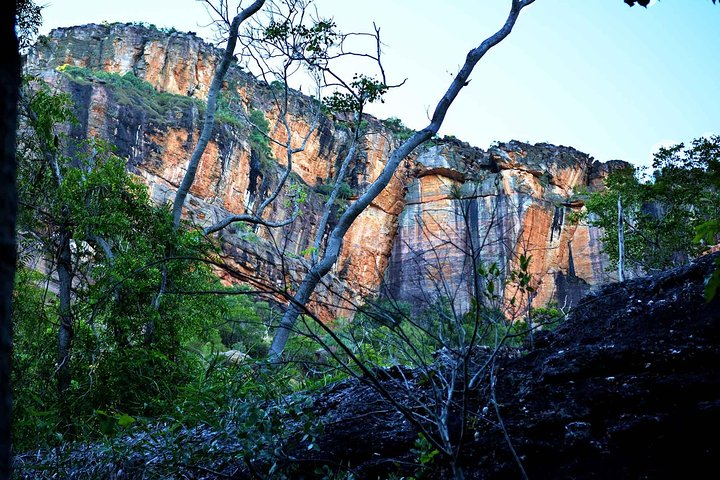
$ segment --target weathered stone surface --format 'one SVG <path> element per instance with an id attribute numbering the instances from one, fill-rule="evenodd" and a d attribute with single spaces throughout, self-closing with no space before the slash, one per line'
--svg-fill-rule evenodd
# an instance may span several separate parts
<path id="1" fill-rule="evenodd" d="M 219 57 L 216 51 L 208 47 L 202 39 L 191 33 L 166 33 L 139 25 L 114 23 L 116 24 L 89 24 L 84 26 L 55 29 L 45 41 L 39 42 L 39 48 L 31 50 L 28 64 L 32 67 L 39 66 L 54 68 L 65 64 L 122 74 L 132 72 L 149 82 L 159 90 L 182 95 L 192 95 L 202 98 L 206 98 Z"/>
<path id="2" fill-rule="evenodd" d="M 467 247 L 471 244 L 484 264 L 496 262 L 505 274 L 516 267 L 520 253 L 533 255 L 530 269 L 538 292 L 533 304 L 539 307 L 551 300 L 573 303 L 587 287 L 610 280 L 596 229 L 568 224 L 567 214 L 582 208 L 581 190 L 600 188 L 601 180 L 611 168 L 572 148 L 508 142 L 485 151 L 451 138 L 419 149 L 400 169 L 384 191 L 351 227 L 329 286 L 349 296 L 346 300 L 321 298 L 328 306 L 319 313 L 324 318 L 352 315 L 332 308 L 377 292 L 382 283 L 399 299 L 420 302 L 443 296 L 453 297 L 458 305 L 467 309 L 475 281 Z M 219 58 L 218 52 L 193 34 L 169 33 L 130 24 L 91 25 L 54 30 L 29 56 L 26 68 L 71 94 L 80 123 L 68 133 L 80 137 L 98 136 L 109 140 L 148 186 L 157 203 L 171 202 L 202 124 L 203 101 Z M 306 268 L 301 258 L 314 239 L 324 196 L 314 191 L 327 177 L 335 174 L 348 148 L 348 131 L 330 118 L 322 117 L 317 129 L 309 136 L 305 150 L 292 157 L 296 181 L 306 185 L 310 194 L 301 218 L 289 227 L 271 232 L 256 228 L 252 236 L 237 235 L 238 229 L 220 234 L 229 263 L 245 272 L 261 273 L 268 282 L 292 289 Z M 230 213 L 243 213 L 270 193 L 287 158 L 282 146 L 270 144 L 278 163 L 262 164 L 250 141 L 250 126 L 241 124 L 218 124 L 202 160 L 187 206 L 187 219 L 205 226 Z M 368 116 L 372 127 L 362 143 L 357 159 L 351 165 L 347 182 L 357 196 L 378 176 L 397 141 L 383 124 Z M 76 81 L 55 70 L 67 64 L 121 74 L 132 73 L 160 91 L 178 95 L 158 111 L 138 100 L 130 101 L 112 85 L 100 80 Z M 283 143 L 289 135 L 270 99 L 269 88 L 235 65 L 230 68 L 225 87 L 239 96 L 241 110 L 259 109 L 265 113 L 273 136 Z M 311 129 L 307 110 L 312 100 L 296 92 L 291 96 L 290 137 L 297 146 Z M 280 221 L 287 215 L 285 192 L 266 218 Z M 284 271 L 277 271 L 282 248 L 291 254 Z"/>
<path id="3" fill-rule="evenodd" d="M 133 25 L 91 25 L 54 30 L 28 58 L 26 70 L 41 76 L 59 90 L 70 93 L 80 123 L 67 133 L 78 138 L 98 136 L 117 146 L 117 154 L 128 159 L 129 168 L 148 185 L 153 200 L 159 203 L 171 202 L 201 128 L 203 103 L 191 99 L 204 99 L 218 59 L 218 52 L 193 35 L 169 34 Z M 322 116 L 317 130 L 309 136 L 306 149 L 293 157 L 293 170 L 308 191 L 308 200 L 302 207 L 303 215 L 291 226 L 271 232 L 258 228 L 250 235 L 238 235 L 238 228 L 220 234 L 228 265 L 246 274 L 254 273 L 277 288 L 290 289 L 300 281 L 305 265 L 301 258 L 313 241 L 325 196 L 314 192 L 315 187 L 334 174 L 348 148 L 348 131 Z M 281 146 L 270 144 L 278 163 L 262 165 L 249 140 L 251 129 L 248 125 L 216 124 L 214 134 L 200 162 L 197 175 L 187 203 L 187 218 L 200 225 L 209 225 L 231 213 L 242 213 L 264 199 L 276 184 L 286 161 L 286 152 Z M 380 284 L 392 240 L 394 219 L 402 208 L 402 184 L 395 180 L 365 215 L 370 223 L 358 223 L 351 231 L 335 272 L 343 272 L 342 281 L 331 275 L 329 281 L 335 290 L 346 291 L 354 302 Z M 164 112 L 150 112 L 142 101 L 130 101 L 114 86 L 102 80 L 78 81 L 60 72 L 66 64 L 124 75 L 130 73 L 150 83 L 159 91 L 178 95 Z M 287 141 L 287 133 L 270 101 L 267 88 L 234 65 L 228 73 L 226 85 L 236 89 L 247 103 L 239 108 L 263 110 L 270 124 L 270 132 L 280 142 Z M 383 167 L 390 145 L 379 124 L 364 141 L 358 158 L 351 168 L 348 184 L 360 190 L 375 179 Z M 309 131 L 312 119 L 307 117 L 309 99 L 295 93 L 289 124 L 294 146 L 299 146 Z M 323 306 L 318 313 L 322 318 L 331 319 L 338 313 L 337 306 L 347 302 L 321 290 L 318 298 Z M 284 219 L 289 214 L 287 192 L 283 192 L 266 216 L 273 221 Z M 291 255 L 284 263 L 280 261 L 282 250 Z M 369 269 L 364 262 L 377 257 Z M 229 282 L 232 276 L 218 272 Z M 368 237 L 377 237 L 375 242 L 366 242 Z"/>
<path id="4" fill-rule="evenodd" d="M 561 304 L 574 304 L 590 285 L 606 283 L 609 279 L 607 259 L 602 255 L 598 229 L 568 222 L 567 215 L 582 209 L 582 200 L 576 193 L 595 185 L 606 172 L 589 156 L 571 148 L 545 144 L 531 145 L 513 141 L 493 147 L 487 152 L 477 149 L 458 150 L 455 142 L 425 149 L 415 160 L 416 176 L 408 188 L 406 207 L 401 215 L 386 280 L 389 292 L 395 298 L 411 301 L 415 305 L 426 303 L 440 296 L 450 297 L 459 308 L 467 309 L 475 287 L 475 277 L 468 253 L 473 251 L 478 261 L 487 265 L 496 262 L 505 274 L 517 268 L 520 255 L 532 255 L 529 271 L 533 276 L 533 286 L 537 291 L 532 305 L 541 306 L 553 300 Z M 511 286 L 505 292 L 508 303 L 517 290 Z"/>
<path id="5" fill-rule="evenodd" d="M 714 467 L 720 447 L 716 430 L 720 422 L 720 298 L 709 304 L 703 298 L 704 279 L 715 265 L 709 255 L 692 264 L 649 277 L 606 286 L 583 299 L 568 320 L 553 332 L 544 332 L 536 339 L 535 350 L 519 355 L 516 350 L 502 350 L 496 359 L 497 383 L 496 394 L 504 426 L 530 479 L 667 478 L 701 478 Z M 318 465 L 332 458 L 332 465 L 343 464 L 361 478 L 387 478 L 388 474 L 413 475 L 420 469 L 414 447 L 418 431 L 372 387 L 355 379 L 334 385 L 318 395 L 312 410 L 326 427 L 322 437 L 315 439 L 320 449 L 316 456 Z M 485 385 L 470 393 L 469 409 L 485 419 L 466 431 L 460 463 L 467 478 L 488 479 L 522 478 L 498 423 Z M 392 370 L 375 372 L 384 388 L 401 404 L 411 398 L 431 398 L 412 369 Z M 422 478 L 451 478 L 445 461 L 439 456 Z"/>

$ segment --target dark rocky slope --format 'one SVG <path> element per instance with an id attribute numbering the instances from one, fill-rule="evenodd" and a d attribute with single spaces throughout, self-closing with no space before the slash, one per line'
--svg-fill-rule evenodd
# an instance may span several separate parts
<path id="1" fill-rule="evenodd" d="M 713 268 L 713 256 L 707 256 L 690 265 L 645 278 L 607 286 L 587 296 L 556 331 L 538 334 L 534 351 L 504 349 L 496 358 L 497 383 L 496 396 L 504 425 L 530 479 L 617 479 L 707 478 L 720 454 L 720 314 L 720 298 L 706 304 L 703 297 L 703 280 Z M 51 451 L 31 452 L 16 457 L 17 478 L 253 478 L 241 458 L 252 454 L 242 442 L 245 428 L 230 422 L 220 431 L 204 426 L 176 433 L 161 425 L 118 439 L 112 448 L 98 444 L 65 445 Z M 324 464 L 334 473 L 347 467 L 357 478 L 407 478 L 420 470 L 414 448 L 418 432 L 372 388 L 354 379 L 337 383 L 312 396 L 308 409 L 313 412 L 315 425 L 324 425 L 324 431 L 313 440 L 319 448 L 310 450 L 290 415 L 280 422 L 288 436 L 291 478 L 324 478 L 316 473 Z M 510 479 L 523 478 L 500 429 L 485 385 L 471 392 L 470 406 L 484 417 L 466 431 L 460 463 L 468 479 Z M 393 381 L 401 372 L 415 388 L 409 396 L 423 396 L 423 385 L 412 370 L 394 368 L 375 372 L 382 384 L 401 402 L 409 395 Z M 421 478 L 449 478 L 449 470 L 437 456 Z M 258 452 L 270 459 L 272 452 Z"/>
<path id="2" fill-rule="evenodd" d="M 534 351 L 522 355 L 507 351 L 497 359 L 498 372 L 497 399 L 506 429 L 530 479 L 653 478 L 700 478 L 714 470 L 720 449 L 718 433 L 720 417 L 720 300 L 706 303 L 703 298 L 703 280 L 712 267 L 710 255 L 689 266 L 670 270 L 659 275 L 606 286 L 585 298 L 563 325 L 553 332 L 541 334 Z M 417 457 L 411 452 L 417 433 L 370 388 L 352 380 L 335 386 L 315 402 L 316 413 L 327 428 L 319 443 L 323 458 L 351 465 L 361 478 L 386 478 L 387 474 Z M 469 430 L 461 462 L 468 478 L 523 478 L 489 407 L 486 421 Z M 490 401 L 480 388 L 471 402 L 481 411 Z M 447 478 L 440 465 L 431 476 Z"/>

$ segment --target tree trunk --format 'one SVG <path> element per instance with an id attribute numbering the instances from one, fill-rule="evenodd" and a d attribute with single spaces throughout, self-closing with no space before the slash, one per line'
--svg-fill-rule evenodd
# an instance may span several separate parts
<path id="1" fill-rule="evenodd" d="M 624 265 L 625 239 L 624 241 L 624 216 L 622 204 L 621 193 L 618 196 L 618 279 L 621 283 L 625 280 Z"/>
<path id="2" fill-rule="evenodd" d="M 412 151 L 439 131 L 449 108 L 463 88 L 468 85 L 469 77 L 479 60 L 492 48 L 509 35 L 522 9 L 535 1 L 533 0 L 513 0 L 511 9 L 503 26 L 493 35 L 484 40 L 479 46 L 468 53 L 464 64 L 435 108 L 430 124 L 414 134 L 391 154 L 385 166 L 377 178 L 359 198 L 351 204 L 340 218 L 328 238 L 326 250 L 319 262 L 306 274 L 298 291 L 289 305 L 274 336 L 268 355 L 272 360 L 280 357 L 301 310 L 308 302 L 317 285 L 337 261 L 345 235 L 355 220 L 388 185 L 399 165 Z"/>
<path id="3" fill-rule="evenodd" d="M 16 234 L 15 230 L 17 211 L 15 140 L 21 68 L 14 23 L 16 10 L 16 0 L 3 1 L 0 10 L 0 43 L 3 47 L 0 51 L 0 183 L 0 254 L 0 480 L 10 479 L 11 470 L 11 413 L 12 399 L 11 382 L 12 326 L 12 296 L 16 263 Z"/>
<path id="4" fill-rule="evenodd" d="M 242 23 L 256 13 L 264 4 L 266 0 L 257 0 L 248 7 L 235 16 L 229 27 L 228 41 L 220 64 L 215 73 L 208 93 L 205 120 L 202 132 L 193 152 L 183 179 L 176 193 L 172 209 L 173 225 L 175 229 L 179 228 L 183 206 L 190 189 L 193 185 L 200 159 L 205 151 L 212 134 L 214 123 L 217 100 L 220 91 L 227 71 L 234 58 L 234 53 L 236 46 L 239 27 Z"/>
<path id="5" fill-rule="evenodd" d="M 457 463 L 457 461 L 453 461 L 451 465 L 454 480 L 464 480 L 464 474 L 462 469 L 461 469 Z"/>
<path id="6" fill-rule="evenodd" d="M 70 386 L 71 376 L 70 368 L 71 344 L 74 333 L 73 328 L 71 305 L 72 263 L 72 254 L 70 246 L 70 232 L 64 227 L 60 234 L 60 242 L 58 249 L 57 265 L 59 289 L 59 308 L 58 313 L 60 325 L 58 332 L 58 346 L 57 367 L 58 389 L 59 400 L 63 403 L 63 397 Z"/>

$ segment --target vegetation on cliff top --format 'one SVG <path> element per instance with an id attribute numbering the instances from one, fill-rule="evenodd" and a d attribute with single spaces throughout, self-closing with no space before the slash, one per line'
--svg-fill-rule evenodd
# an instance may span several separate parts
<path id="1" fill-rule="evenodd" d="M 191 97 L 158 91 L 149 83 L 139 78 L 131 72 L 120 74 L 69 65 L 62 65 L 56 69 L 79 83 L 99 82 L 109 85 L 119 104 L 133 107 L 147 113 L 154 122 L 162 122 L 169 116 L 174 117 L 182 114 L 193 108 L 204 109 L 204 103 Z"/>

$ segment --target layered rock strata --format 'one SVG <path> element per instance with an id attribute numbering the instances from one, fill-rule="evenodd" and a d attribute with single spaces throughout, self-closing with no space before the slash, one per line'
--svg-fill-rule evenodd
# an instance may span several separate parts
<path id="1" fill-rule="evenodd" d="M 478 271 L 496 263 L 500 269 L 500 276 L 507 279 L 513 270 L 519 271 L 520 256 L 531 257 L 528 271 L 532 276 L 533 304 L 542 306 L 553 300 L 564 306 L 575 304 L 591 285 L 609 281 L 606 257 L 601 253 L 600 232 L 597 228 L 572 221 L 569 217 L 582 209 L 584 195 L 601 180 L 594 173 L 603 170 L 589 156 L 571 148 L 543 144 L 531 145 L 515 141 L 501 144 L 484 151 L 456 141 L 451 141 L 424 149 L 414 160 L 414 174 L 408 186 L 405 208 L 399 218 L 398 234 L 394 242 L 387 284 L 391 296 L 416 304 L 426 304 L 435 296 L 447 296 L 462 310 L 468 310 L 471 298 L 486 290 Z M 517 295 L 517 288 L 511 284 L 505 291 L 506 301 Z M 517 301 L 518 308 L 522 308 L 523 302 Z"/>
<path id="2" fill-rule="evenodd" d="M 344 309 L 379 290 L 382 283 L 394 297 L 413 302 L 445 295 L 466 308 L 477 284 L 471 263 L 498 264 L 504 276 L 517 267 L 520 254 L 532 255 L 530 270 L 537 293 L 532 304 L 540 306 L 555 298 L 560 304 L 573 303 L 588 286 L 609 280 L 597 230 L 568 222 L 568 214 L 582 208 L 582 194 L 600 184 L 607 167 L 570 148 L 509 142 L 484 151 L 447 138 L 418 150 L 398 172 L 392 182 L 353 225 L 346 238 L 341 257 L 324 292 L 320 292 L 322 318 L 352 315 Z M 100 136 L 117 146 L 117 153 L 128 159 L 128 168 L 143 179 L 158 204 L 172 200 L 201 127 L 205 99 L 220 53 L 193 34 L 163 32 L 143 26 L 124 24 L 90 25 L 53 30 L 28 56 L 26 70 L 39 75 L 72 98 L 79 123 L 67 132 L 74 137 Z M 187 219 L 205 226 L 231 213 L 242 213 L 266 197 L 278 180 L 285 160 L 265 160 L 251 138 L 252 129 L 243 118 L 253 110 L 262 111 L 269 123 L 269 133 L 282 142 L 288 138 L 267 86 L 236 65 L 229 70 L 223 93 L 238 114 L 231 123 L 219 121 L 203 158 L 187 205 Z M 284 229 L 266 230 L 235 225 L 219 234 L 228 261 L 232 267 L 289 291 L 305 271 L 308 248 L 313 242 L 324 199 L 322 184 L 335 174 L 348 148 L 349 137 L 345 126 L 329 117 L 322 117 L 318 128 L 310 134 L 305 150 L 293 156 L 293 182 L 306 188 L 309 193 L 300 219 Z M 391 150 L 400 143 L 395 132 L 373 117 L 366 117 L 370 126 L 346 181 L 353 196 L 363 191 L 380 173 Z M 311 130 L 310 99 L 294 91 L 289 118 L 293 143 L 297 143 Z M 271 222 L 287 218 L 287 190 L 266 214 Z M 115 77 L 149 83 L 155 90 L 137 95 Z M 285 159 L 284 148 L 271 144 L 274 158 Z M 116 73 L 112 80 L 92 72 Z"/>

